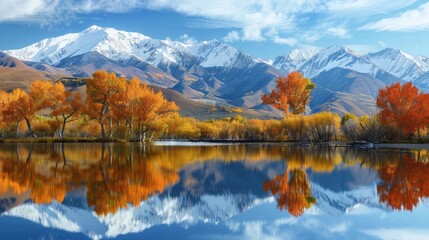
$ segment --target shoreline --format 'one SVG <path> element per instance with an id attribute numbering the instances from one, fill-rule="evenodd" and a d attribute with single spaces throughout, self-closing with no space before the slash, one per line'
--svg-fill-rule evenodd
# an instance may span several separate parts
<path id="1" fill-rule="evenodd" d="M 189 140 L 183 139 L 181 140 L 156 140 L 148 143 L 157 146 L 219 146 L 239 144 L 251 144 L 282 145 L 293 146 L 310 147 L 307 145 L 302 145 L 298 142 L 278 141 L 257 141 L 235 140 Z M 136 141 L 127 141 L 120 139 L 112 139 L 104 140 L 100 139 L 76 138 L 61 139 L 53 138 L 11 138 L 7 139 L 0 139 L 0 144 L 15 143 L 136 143 Z M 429 143 L 374 143 L 374 148 L 385 148 L 408 149 L 429 149 Z M 334 141 L 330 142 L 310 143 L 311 146 L 332 147 L 352 147 L 350 141 Z"/>
<path id="2" fill-rule="evenodd" d="M 417 149 L 419 150 L 424 149 L 428 149 L 429 151 L 429 143 L 376 143 L 378 144 L 374 144 L 374 148 L 387 148 L 406 149 Z"/>

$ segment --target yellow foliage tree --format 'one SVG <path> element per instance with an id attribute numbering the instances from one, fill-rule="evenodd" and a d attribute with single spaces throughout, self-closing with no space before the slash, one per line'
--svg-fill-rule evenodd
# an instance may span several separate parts
<path id="1" fill-rule="evenodd" d="M 18 138 L 18 133 L 19 125 L 22 120 L 25 120 L 29 131 L 28 136 L 35 135 L 31 123 L 31 121 L 37 111 L 35 102 L 33 100 L 24 90 L 20 89 L 14 89 L 8 96 L 7 104 L 2 112 L 4 121 L 9 122 L 14 122 L 16 125 L 16 133 Z"/>
<path id="2" fill-rule="evenodd" d="M 101 139 L 107 139 L 105 124 L 109 121 L 111 128 L 112 122 L 112 110 L 117 101 L 120 101 L 123 96 L 123 94 L 126 90 L 126 80 L 123 78 L 118 78 L 114 73 L 110 73 L 110 74 L 106 71 L 96 71 L 93 75 L 91 79 L 88 79 L 87 83 L 86 90 L 87 97 L 85 113 L 89 116 L 94 119 L 100 124 L 101 132 Z"/>

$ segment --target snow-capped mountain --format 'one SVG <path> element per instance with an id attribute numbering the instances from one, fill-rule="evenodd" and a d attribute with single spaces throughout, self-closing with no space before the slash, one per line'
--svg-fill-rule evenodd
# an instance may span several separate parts
<path id="1" fill-rule="evenodd" d="M 413 81 L 423 74 L 424 71 L 421 63 L 412 56 L 397 49 L 387 48 L 378 52 L 367 54 L 365 57 L 372 63 L 389 73 L 397 77 L 406 81 Z M 420 61 L 424 62 L 423 57 Z"/>
<path id="2" fill-rule="evenodd" d="M 93 51 L 113 60 L 123 60 L 134 56 L 144 60 L 152 65 L 156 66 L 162 63 L 176 63 L 185 57 L 182 52 L 171 46 L 165 41 L 153 39 L 142 34 L 138 33 L 122 31 L 111 28 L 104 28 L 97 26 L 92 26 L 78 33 L 72 33 L 57 37 L 43 40 L 22 49 L 5 51 L 9 54 L 25 61 L 42 62 L 55 65 L 63 59 L 80 55 Z"/>
<path id="3" fill-rule="evenodd" d="M 374 86 L 378 89 L 380 83 L 387 84 L 397 82 L 418 80 L 420 89 L 429 89 L 429 83 L 422 75 L 429 70 L 429 58 L 424 56 L 414 57 L 399 50 L 387 49 L 374 53 L 362 55 L 342 46 L 335 46 L 324 48 L 316 47 L 300 48 L 278 57 L 273 61 L 261 60 L 220 41 L 182 42 L 178 41 L 153 39 L 142 34 L 95 26 L 92 26 L 78 33 L 72 33 L 53 38 L 45 39 L 22 49 L 8 50 L 4 52 L 17 58 L 33 68 L 51 65 L 56 72 L 68 74 L 77 77 L 89 77 L 94 70 L 103 69 L 128 77 L 137 76 L 143 81 L 165 88 L 170 88 L 192 99 L 214 102 L 221 105 L 232 105 L 249 108 L 260 109 L 261 95 L 270 91 L 275 87 L 275 80 L 280 76 L 286 76 L 290 71 L 298 70 L 304 73 L 305 77 L 313 78 L 322 81 L 321 77 L 334 74 L 324 74 L 336 68 L 335 72 L 342 72 L 342 69 L 353 72 L 355 87 L 363 79 L 367 82 L 368 78 L 377 80 Z M 326 91 L 318 89 L 313 99 L 324 99 L 329 102 L 318 102 L 314 109 L 330 109 L 335 97 L 327 98 Z M 377 89 L 360 97 L 346 89 L 338 89 L 337 92 L 353 97 L 358 106 L 363 99 L 372 98 L 378 93 Z M 359 114 L 373 114 L 373 110 L 366 112 L 361 109 L 376 109 L 367 105 L 358 107 L 342 106 L 334 108 L 341 114 L 359 109 Z M 332 88 L 323 83 L 325 90 Z M 324 93 L 322 97 L 316 95 Z M 376 101 L 370 101 L 372 105 Z"/>
<path id="4" fill-rule="evenodd" d="M 191 45 L 186 46 L 186 51 L 199 59 L 199 65 L 206 67 L 224 67 L 245 68 L 253 65 L 262 61 L 251 56 L 239 50 L 221 42 L 216 40 L 211 41 L 205 41 Z"/>
<path id="5" fill-rule="evenodd" d="M 43 40 L 24 48 L 15 50 L 9 50 L 5 52 L 24 61 L 41 62 L 55 65 L 63 59 L 84 54 L 92 51 L 97 52 L 106 57 L 116 61 L 128 59 L 132 57 L 137 57 L 154 66 L 158 66 L 161 64 L 173 64 L 186 65 L 187 61 L 195 61 L 203 67 L 223 67 L 227 66 L 232 67 L 247 67 L 251 64 L 261 62 L 239 50 L 215 40 L 188 44 L 169 40 L 159 40 L 151 38 L 139 33 L 122 31 L 111 28 L 105 28 L 94 25 L 78 33 L 72 33 L 62 36 Z M 242 56 L 246 60 L 240 61 Z"/>
<path id="6" fill-rule="evenodd" d="M 316 76 L 322 72 L 338 67 L 352 70 L 363 73 L 367 73 L 373 75 L 378 72 L 378 68 L 372 63 L 367 61 L 355 52 L 347 48 L 340 46 L 333 46 L 325 49 L 321 51 L 315 55 L 303 64 L 300 69 L 306 76 L 311 78 Z"/>
<path id="7" fill-rule="evenodd" d="M 419 87 L 419 88 L 424 90 L 427 91 L 429 90 L 429 71 L 427 71 L 417 78 L 414 82 L 415 85 Z"/>
<path id="8" fill-rule="evenodd" d="M 380 73 L 387 73 L 401 80 L 408 81 L 414 81 L 425 72 L 429 70 L 429 58 L 424 56 L 414 57 L 397 49 L 387 48 L 378 52 L 365 55 L 360 55 L 352 50 L 341 46 L 334 46 L 323 49 L 315 47 L 300 49 L 294 49 L 288 54 L 278 57 L 273 64 L 276 68 L 286 73 L 295 70 L 299 70 L 309 77 L 314 77 L 325 71 L 338 67 L 366 74 L 380 78 Z M 384 79 L 379 79 L 385 82 Z"/>
<path id="9" fill-rule="evenodd" d="M 418 56 L 416 59 L 416 60 L 420 65 L 421 68 L 425 71 L 429 71 L 429 57 L 423 56 Z"/>
<path id="10" fill-rule="evenodd" d="M 272 65 L 276 67 L 278 69 L 286 73 L 288 73 L 295 70 L 300 69 L 303 64 L 308 60 L 321 51 L 324 48 L 316 47 L 307 47 L 309 48 L 305 48 L 295 49 L 290 52 L 290 53 L 277 57 L 274 61 Z"/>

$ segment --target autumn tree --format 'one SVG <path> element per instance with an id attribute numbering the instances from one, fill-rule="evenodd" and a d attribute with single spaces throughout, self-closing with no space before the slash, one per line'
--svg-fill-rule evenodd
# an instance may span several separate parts
<path id="1" fill-rule="evenodd" d="M 9 97 L 8 98 L 8 93 L 4 91 L 0 90 L 0 126 L 2 126 L 1 124 L 5 123 L 4 122 L 3 115 L 3 111 L 6 107 L 7 106 Z"/>
<path id="2" fill-rule="evenodd" d="M 51 116 L 55 118 L 56 122 L 58 123 L 60 127 L 58 131 L 60 138 L 64 138 L 65 134 L 65 131 L 67 123 L 71 122 L 77 119 L 81 113 L 82 107 L 82 96 L 79 92 L 67 91 L 64 90 L 64 86 L 62 84 L 57 86 L 59 88 L 56 92 L 55 103 L 51 105 Z"/>
<path id="3" fill-rule="evenodd" d="M 32 135 L 35 136 L 32 124 L 32 120 L 36 113 L 42 110 L 47 109 L 58 103 L 58 94 L 64 91 L 64 87 L 61 83 L 53 84 L 48 81 L 35 81 L 29 86 L 30 90 L 28 94 L 23 89 L 16 89 L 11 93 L 6 96 L 2 103 L 3 104 L 2 111 L 4 120 L 8 122 L 16 122 L 17 136 L 20 122 L 24 119 L 29 130 L 28 136 Z"/>
<path id="4" fill-rule="evenodd" d="M 126 91 L 122 94 L 124 94 L 120 99 L 122 101 L 116 101 L 113 111 L 114 111 L 114 114 L 118 120 L 123 119 L 125 120 L 125 125 L 128 130 L 128 134 L 130 137 L 133 133 L 134 125 L 134 121 L 137 117 L 138 109 L 139 104 L 140 106 L 140 99 L 143 98 L 144 93 L 142 85 L 138 78 L 134 77 L 126 86 Z"/>
<path id="5" fill-rule="evenodd" d="M 39 111 L 48 108 L 53 105 L 57 101 L 58 95 L 61 91 L 64 91 L 64 86 L 60 83 L 53 84 L 52 82 L 48 81 L 43 81 L 37 80 L 32 83 L 29 88 L 30 88 L 29 94 L 32 99 L 33 100 L 36 111 Z"/>
<path id="6" fill-rule="evenodd" d="M 35 116 L 36 110 L 36 105 L 30 95 L 23 90 L 18 88 L 12 91 L 8 96 L 8 102 L 2 112 L 4 121 L 9 122 L 14 122 L 16 125 L 16 133 L 18 137 L 18 131 L 20 122 L 23 120 L 26 122 L 29 132 L 28 136 L 34 135 L 34 133 L 31 122 L 32 118 Z"/>
<path id="7" fill-rule="evenodd" d="M 101 130 L 101 138 L 106 140 L 106 131 L 105 124 L 109 121 L 111 127 L 112 123 L 112 110 L 114 105 L 116 101 L 119 101 L 126 89 L 126 80 L 123 78 L 119 78 L 113 73 L 109 73 L 106 71 L 96 71 L 93 75 L 91 79 L 88 79 L 86 89 L 87 98 L 86 104 L 87 102 L 85 113 L 98 122 L 100 126 Z"/>
<path id="8" fill-rule="evenodd" d="M 163 95 L 162 92 L 156 92 L 151 88 L 144 84 L 140 86 L 140 92 L 134 100 L 133 108 L 134 108 L 135 119 L 134 120 L 136 124 L 139 141 L 146 141 L 146 134 L 157 120 L 161 118 L 166 117 L 178 111 L 178 106 L 173 102 L 168 101 Z"/>
<path id="9" fill-rule="evenodd" d="M 288 118 L 283 120 L 283 123 L 286 129 L 287 134 L 289 140 L 300 141 L 304 141 L 309 140 L 309 126 L 308 121 L 306 116 L 298 115 Z"/>
<path id="10" fill-rule="evenodd" d="M 275 89 L 269 94 L 265 94 L 261 97 L 263 104 L 267 104 L 272 106 L 279 110 L 283 111 L 285 115 L 289 115 L 290 111 L 294 114 L 300 114 L 305 112 L 305 107 L 309 104 L 311 92 L 315 88 L 315 84 L 311 82 L 310 78 L 304 78 L 300 72 L 294 71 L 289 74 L 286 78 L 279 77 L 277 80 L 277 84 Z"/>
<path id="11" fill-rule="evenodd" d="M 81 93 L 74 93 L 70 91 L 66 91 L 64 85 L 59 82 L 54 84 L 54 83 L 47 81 L 34 81 L 30 86 L 30 95 L 34 102 L 35 107 L 36 111 L 40 111 L 46 109 L 50 111 L 50 115 L 55 118 L 59 129 L 58 132 L 60 137 L 63 138 L 65 130 L 66 124 L 71 121 L 73 117 L 79 116 L 79 111 L 81 107 Z"/>
<path id="12" fill-rule="evenodd" d="M 309 122 L 309 133 L 313 141 L 317 141 L 324 142 L 331 141 L 335 137 L 340 125 L 340 118 L 338 114 L 330 112 L 321 112 L 307 117 Z"/>
<path id="13" fill-rule="evenodd" d="M 419 91 L 417 87 L 410 82 L 404 84 L 396 83 L 383 89 L 379 89 L 379 94 L 377 100 L 377 105 L 380 109 L 379 116 L 380 116 L 380 120 L 383 124 L 388 125 L 392 124 L 399 129 L 401 137 L 405 134 L 410 134 L 417 130 L 426 126 L 429 122 L 428 113 L 429 99 L 426 95 Z"/>

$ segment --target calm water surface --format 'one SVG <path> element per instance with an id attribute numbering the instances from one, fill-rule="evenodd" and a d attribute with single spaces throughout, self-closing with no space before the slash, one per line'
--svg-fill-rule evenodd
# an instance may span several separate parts
<path id="1" fill-rule="evenodd" d="M 137 144 L 113 143 L 109 144 L 87 143 L 70 144 L 0 144 L 0 239 L 347 239 L 429 239 L 429 209 L 426 201 L 429 196 L 429 171 L 428 150 L 408 150 L 380 149 L 366 150 L 347 148 L 300 148 L 282 145 L 166 146 L 144 146 Z"/>

